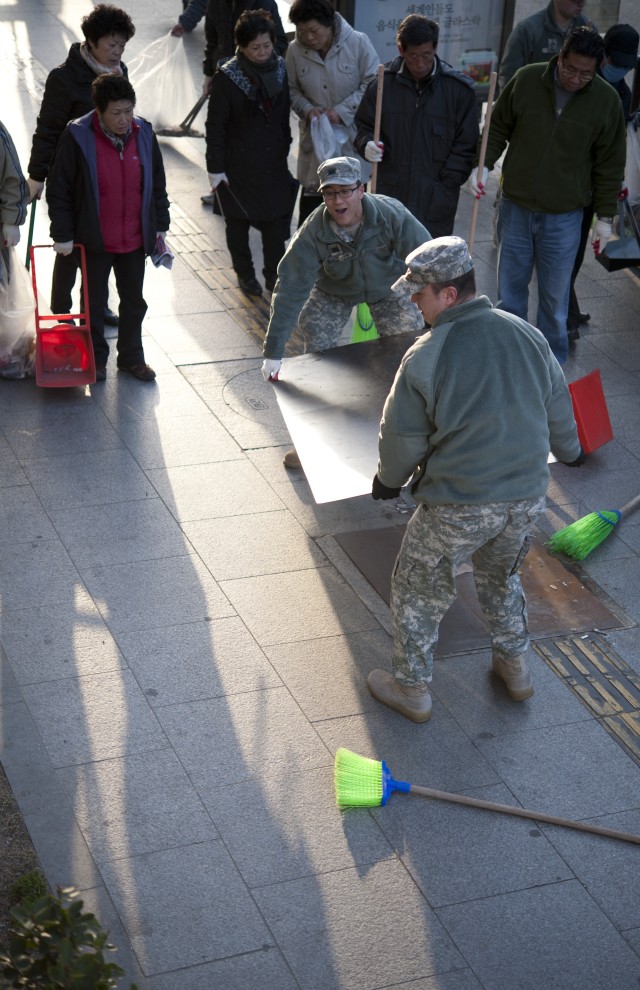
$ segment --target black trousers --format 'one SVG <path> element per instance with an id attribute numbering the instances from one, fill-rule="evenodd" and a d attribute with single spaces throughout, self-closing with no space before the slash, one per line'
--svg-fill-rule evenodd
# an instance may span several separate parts
<path id="1" fill-rule="evenodd" d="M 104 335 L 104 314 L 107 298 L 108 277 L 113 269 L 120 301 L 118 336 L 117 340 L 118 366 L 127 367 L 145 362 L 142 341 L 142 322 L 148 308 L 142 294 L 145 264 L 145 254 L 142 247 L 134 251 L 123 254 L 87 252 L 86 257 L 91 331 L 96 367 L 106 367 L 109 351 L 109 346 Z"/>
<path id="2" fill-rule="evenodd" d="M 51 310 L 53 314 L 66 314 L 72 312 L 72 293 L 80 266 L 79 254 L 75 251 L 68 255 L 56 254 L 52 277 L 51 300 Z M 105 309 L 108 305 L 108 289 L 105 295 Z"/>
<path id="3" fill-rule="evenodd" d="M 323 204 L 324 200 L 320 194 L 310 194 L 306 193 L 301 189 L 299 204 L 298 229 L 317 207 Z"/>
<path id="4" fill-rule="evenodd" d="M 233 269 L 240 278 L 250 278 L 256 276 L 249 244 L 249 230 L 252 225 L 260 231 L 262 239 L 264 265 L 263 274 L 266 279 L 275 282 L 278 264 L 285 252 L 285 243 L 287 235 L 287 217 L 279 217 L 274 220 L 250 223 L 249 220 L 225 217 L 226 241 L 231 257 Z"/>
<path id="5" fill-rule="evenodd" d="M 579 243 L 573 269 L 571 276 L 569 306 L 567 324 L 570 328 L 577 329 L 580 323 L 580 309 L 575 290 L 575 282 L 583 262 L 587 243 L 589 236 L 593 215 L 593 203 L 590 203 L 584 210 Z"/>

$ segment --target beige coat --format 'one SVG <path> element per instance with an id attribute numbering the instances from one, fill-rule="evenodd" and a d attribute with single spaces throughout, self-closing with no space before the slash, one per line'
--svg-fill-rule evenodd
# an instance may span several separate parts
<path id="1" fill-rule="evenodd" d="M 300 141 L 298 158 L 297 177 L 307 192 L 317 192 L 317 168 L 319 163 L 313 148 L 307 114 L 312 108 L 333 109 L 337 112 L 349 134 L 350 140 L 348 146 L 343 146 L 339 153 L 359 157 L 351 144 L 356 132 L 354 118 L 366 86 L 376 76 L 379 58 L 369 38 L 361 32 L 355 31 L 341 15 L 336 14 L 337 26 L 336 37 L 324 60 L 314 51 L 305 47 L 297 39 L 289 44 L 286 54 L 286 62 L 292 107 L 300 119 Z M 363 181 L 368 181 L 371 173 L 370 165 L 361 159 Z"/>

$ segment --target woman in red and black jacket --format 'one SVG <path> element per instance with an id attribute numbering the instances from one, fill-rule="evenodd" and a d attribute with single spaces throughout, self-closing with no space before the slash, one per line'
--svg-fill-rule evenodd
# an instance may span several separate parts
<path id="1" fill-rule="evenodd" d="M 153 253 L 158 233 L 166 233 L 170 221 L 165 176 L 161 153 L 151 125 L 143 119 L 134 116 L 135 92 L 126 77 L 105 74 L 97 77 L 93 84 L 94 111 L 70 123 L 61 136 L 47 183 L 47 196 L 54 249 L 64 255 L 72 253 L 74 242 L 83 244 L 86 250 L 91 329 L 98 380 L 105 380 L 109 348 L 104 335 L 104 304 L 109 273 L 113 269 L 120 298 L 120 321 L 117 344 L 119 369 L 145 381 L 153 380 L 156 373 L 145 363 L 142 342 L 142 323 L 147 307 L 142 294 L 146 256 Z"/>

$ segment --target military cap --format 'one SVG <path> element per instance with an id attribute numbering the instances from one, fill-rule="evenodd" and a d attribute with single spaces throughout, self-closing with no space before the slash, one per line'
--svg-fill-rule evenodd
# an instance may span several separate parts
<path id="1" fill-rule="evenodd" d="M 466 242 L 457 236 L 445 236 L 428 241 L 412 251 L 406 258 L 407 270 L 391 287 L 405 302 L 415 293 L 428 284 L 445 282 L 455 279 L 472 270 L 474 266 Z"/>
<path id="2" fill-rule="evenodd" d="M 354 183 L 360 184 L 361 180 L 360 162 L 356 159 L 351 157 L 338 157 L 326 160 L 320 164 L 317 170 L 319 178 L 319 187 L 320 191 L 327 185 L 350 185 Z"/>

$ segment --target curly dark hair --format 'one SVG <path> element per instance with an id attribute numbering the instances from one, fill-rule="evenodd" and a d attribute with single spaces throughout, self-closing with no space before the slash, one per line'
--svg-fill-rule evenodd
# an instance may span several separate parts
<path id="1" fill-rule="evenodd" d="M 135 107 L 136 99 L 135 92 L 131 84 L 125 76 L 111 73 L 104 73 L 97 76 L 92 83 L 92 95 L 94 104 L 98 111 L 103 112 L 107 109 L 109 103 L 121 100 L 129 100 Z"/>
<path id="2" fill-rule="evenodd" d="M 596 59 L 596 66 L 602 62 L 605 54 L 604 40 L 596 30 L 587 26 L 581 26 L 573 29 L 566 35 L 559 55 L 564 60 L 570 53 Z"/>
<path id="3" fill-rule="evenodd" d="M 86 40 L 93 45 L 97 44 L 101 38 L 113 34 L 122 35 L 128 42 L 135 33 L 135 27 L 129 15 L 123 9 L 107 4 L 99 4 L 81 20 L 81 29 Z"/>
<path id="4" fill-rule="evenodd" d="M 289 12 L 289 20 L 295 25 L 313 20 L 317 20 L 322 25 L 326 27 L 334 27 L 336 19 L 334 3 L 330 0 L 292 0 Z"/>
<path id="5" fill-rule="evenodd" d="M 269 12 L 263 9 L 245 11 L 239 16 L 234 29 L 234 39 L 237 47 L 244 48 L 262 34 L 268 33 L 274 46 L 276 38 L 274 22 Z"/>

